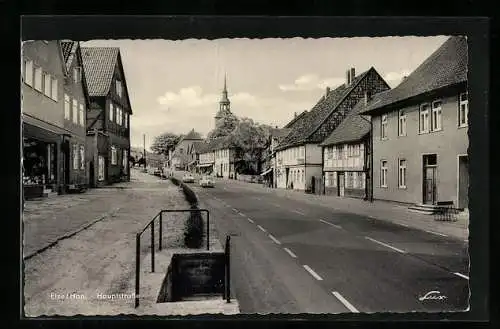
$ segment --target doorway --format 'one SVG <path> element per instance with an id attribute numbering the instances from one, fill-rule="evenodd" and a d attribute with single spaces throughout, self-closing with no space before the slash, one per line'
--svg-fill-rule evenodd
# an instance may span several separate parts
<path id="1" fill-rule="evenodd" d="M 429 154 L 423 156 L 423 204 L 436 204 L 437 200 L 437 154 Z"/>
<path id="2" fill-rule="evenodd" d="M 458 158 L 458 208 L 463 209 L 468 208 L 468 196 L 469 178 L 469 174 L 468 155 L 459 155 Z"/>
<path id="3" fill-rule="evenodd" d="M 71 163 L 70 158 L 70 144 L 68 140 L 66 140 L 62 143 L 63 163 L 63 190 L 65 193 L 70 183 L 70 167 Z"/>
<path id="4" fill-rule="evenodd" d="M 338 174 L 338 195 L 342 197 L 344 196 L 345 192 L 345 180 L 344 176 L 345 174 L 343 172 Z"/>

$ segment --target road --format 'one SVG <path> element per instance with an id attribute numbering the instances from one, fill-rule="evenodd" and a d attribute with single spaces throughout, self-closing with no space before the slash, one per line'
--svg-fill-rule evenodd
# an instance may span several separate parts
<path id="1" fill-rule="evenodd" d="M 242 313 L 328 313 L 361 312 L 457 311 L 467 310 L 469 294 L 467 241 L 445 237 L 371 218 L 286 198 L 259 190 L 255 184 L 243 184 L 225 180 L 217 180 L 215 188 L 203 189 L 195 184 L 191 185 L 199 197 L 201 205 L 209 209 L 222 241 L 227 233 L 232 235 L 232 278 L 233 290 L 239 301 Z M 419 300 L 431 291 L 438 291 L 427 295 L 432 299 Z"/>

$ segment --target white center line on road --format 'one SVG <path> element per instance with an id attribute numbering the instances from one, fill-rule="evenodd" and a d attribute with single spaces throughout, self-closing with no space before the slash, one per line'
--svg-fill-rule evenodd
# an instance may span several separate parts
<path id="1" fill-rule="evenodd" d="M 255 199 L 260 200 L 262 199 L 259 197 L 254 197 Z"/>
<path id="2" fill-rule="evenodd" d="M 318 274 L 307 265 L 303 265 L 304 268 L 316 279 L 321 281 L 322 280 L 323 280 Z"/>
<path id="3" fill-rule="evenodd" d="M 409 228 L 409 226 L 405 224 L 400 223 L 399 225 L 405 227 Z"/>
<path id="4" fill-rule="evenodd" d="M 274 203 L 271 204 L 274 206 L 279 208 L 282 207 L 278 204 Z"/>
<path id="5" fill-rule="evenodd" d="M 297 210 L 290 210 L 293 212 L 303 215 L 306 215 L 302 212 Z"/>
<path id="6" fill-rule="evenodd" d="M 465 275 L 458 272 L 454 272 L 456 273 L 452 273 L 467 280 L 469 280 L 469 277 Z"/>
<path id="7" fill-rule="evenodd" d="M 280 241 L 276 239 L 273 235 L 269 234 L 268 233 L 269 238 L 275 242 L 276 244 L 280 245 L 281 243 Z"/>
<path id="8" fill-rule="evenodd" d="M 326 224 L 337 228 L 339 229 L 343 228 L 340 225 L 334 224 L 321 219 L 319 221 Z"/>
<path id="9" fill-rule="evenodd" d="M 262 226 L 258 225 L 257 226 L 261 231 L 266 232 L 266 231 Z"/>
<path id="10" fill-rule="evenodd" d="M 244 217 L 247 216 L 243 213 L 239 212 L 239 214 L 240 216 Z"/>
<path id="11" fill-rule="evenodd" d="M 254 223 L 254 221 L 250 218 L 248 216 L 247 220 L 252 223 Z"/>
<path id="12" fill-rule="evenodd" d="M 334 291 L 332 293 L 342 304 L 352 312 L 355 313 L 359 313 L 359 311 L 350 303 L 339 293 Z"/>
<path id="13" fill-rule="evenodd" d="M 233 211 L 238 212 L 238 210 L 234 208 L 232 208 Z"/>
<path id="14" fill-rule="evenodd" d="M 444 234 L 441 233 L 428 230 L 425 231 L 425 232 L 436 235 L 441 236 L 448 237 L 446 236 L 448 235 Z"/>
<path id="15" fill-rule="evenodd" d="M 297 258 L 297 257 L 291 250 L 287 248 L 282 248 L 293 258 Z"/>
<path id="16" fill-rule="evenodd" d="M 394 247 L 379 241 L 371 238 L 369 237 L 364 237 L 367 239 L 371 241 L 386 247 L 401 253 L 406 253 L 405 251 Z"/>

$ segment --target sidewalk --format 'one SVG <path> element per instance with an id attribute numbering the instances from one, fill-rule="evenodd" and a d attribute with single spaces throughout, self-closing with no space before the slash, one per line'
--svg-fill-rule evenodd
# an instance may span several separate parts
<path id="1" fill-rule="evenodd" d="M 375 219 L 387 221 L 425 231 L 429 231 L 440 234 L 463 240 L 468 240 L 468 214 L 460 214 L 457 221 L 453 222 L 449 222 L 435 221 L 433 216 L 413 212 L 409 210 L 407 206 L 401 205 L 395 203 L 377 200 L 372 203 L 361 199 L 351 198 L 343 198 L 334 196 L 307 194 L 301 191 L 297 191 L 265 187 L 260 184 L 250 183 L 236 180 L 218 179 L 227 183 L 266 193 L 272 193 L 287 198 L 327 207 L 337 210 L 365 216 Z"/>

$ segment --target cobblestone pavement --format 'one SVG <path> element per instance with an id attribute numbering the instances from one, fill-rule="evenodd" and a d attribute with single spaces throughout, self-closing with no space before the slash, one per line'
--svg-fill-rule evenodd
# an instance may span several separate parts
<path id="1" fill-rule="evenodd" d="M 135 234 L 163 208 L 186 208 L 187 204 L 183 194 L 169 180 L 160 180 L 156 177 L 133 171 L 134 179 L 129 183 L 123 183 L 107 188 L 98 189 L 76 196 L 65 196 L 57 200 L 50 200 L 51 206 L 38 207 L 38 211 L 31 210 L 25 221 L 30 229 L 29 234 L 24 233 L 32 250 L 58 235 L 78 226 L 75 221 L 80 225 L 88 222 L 116 207 L 116 212 L 70 238 L 62 240 L 52 247 L 24 261 L 24 282 L 25 312 L 27 316 L 92 314 L 101 315 L 127 313 L 133 312 L 133 298 L 109 300 L 98 297 L 109 294 L 133 294 L 133 283 L 135 248 Z M 164 247 L 174 247 L 182 245 L 184 215 L 167 215 L 164 221 Z M 144 234 L 141 241 L 143 253 L 147 253 L 150 245 L 149 234 Z"/>

